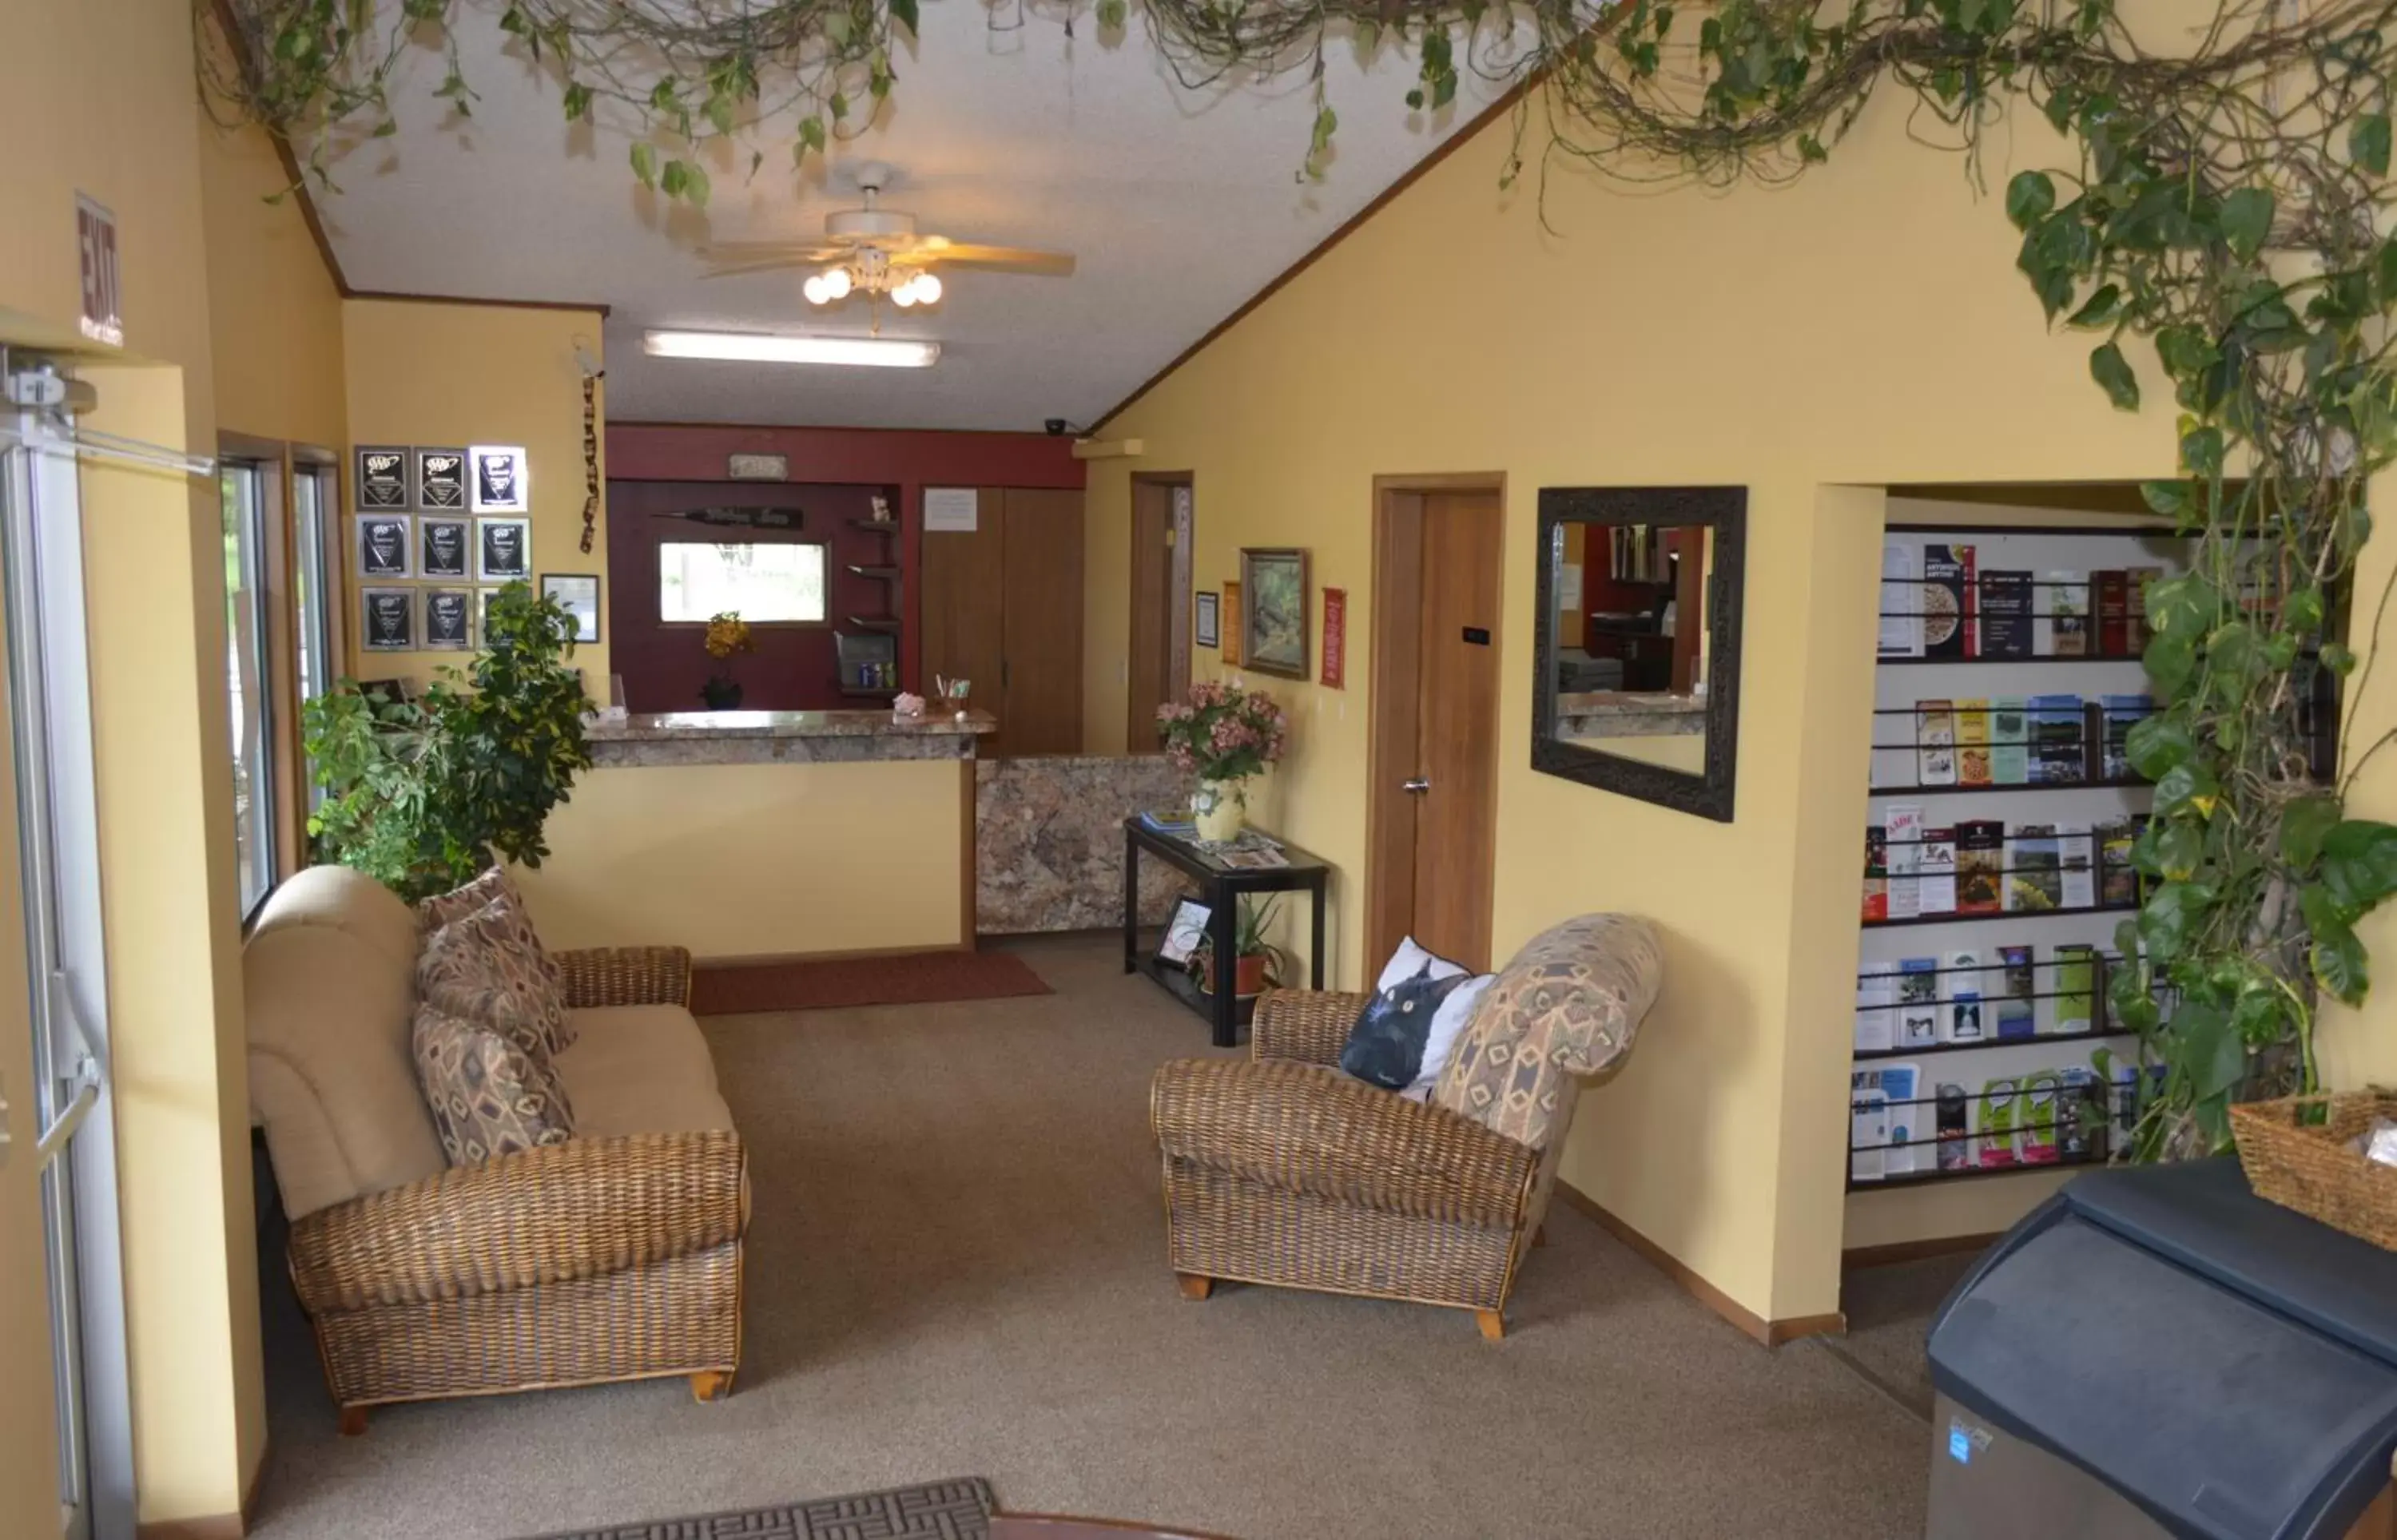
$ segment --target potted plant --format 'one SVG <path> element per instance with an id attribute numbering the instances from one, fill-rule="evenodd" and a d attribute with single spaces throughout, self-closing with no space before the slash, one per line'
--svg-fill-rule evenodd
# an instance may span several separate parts
<path id="1" fill-rule="evenodd" d="M 1239 899 L 1236 912 L 1235 947 L 1237 960 L 1234 971 L 1236 998 L 1252 998 L 1270 988 L 1279 988 L 1283 977 L 1292 971 L 1287 952 L 1265 940 L 1277 912 L 1279 898 L 1268 896 L 1261 904 L 1244 896 Z M 1188 966 L 1202 993 L 1214 993 L 1212 940 L 1202 940 L 1193 952 Z"/>
<path id="2" fill-rule="evenodd" d="M 708 710 L 738 710 L 743 697 L 743 685 L 732 676 L 730 661 L 734 656 L 756 651 L 751 627 L 736 611 L 724 611 L 713 616 L 708 622 L 703 644 L 708 655 L 718 661 L 719 668 L 703 682 L 700 694 Z"/>
<path id="3" fill-rule="evenodd" d="M 1246 807 L 1245 781 L 1283 756 L 1289 719 L 1270 697 L 1212 680 L 1193 685 L 1185 702 L 1162 706 L 1158 711 L 1159 733 L 1172 763 L 1198 777 L 1192 803 L 1198 838 L 1212 842 L 1228 842 L 1240 834 Z"/>
<path id="4" fill-rule="evenodd" d="M 302 707 L 303 745 L 314 778 L 325 794 L 307 821 L 316 856 L 365 871 L 410 900 L 458 886 L 500 859 L 537 868 L 548 852 L 542 830 L 549 812 L 568 798 L 574 777 L 592 763 L 583 718 L 591 706 L 572 657 L 577 621 L 556 600 L 537 595 L 520 579 L 494 594 L 484 616 L 484 647 L 465 671 L 444 667 L 417 701 L 343 680 Z"/>

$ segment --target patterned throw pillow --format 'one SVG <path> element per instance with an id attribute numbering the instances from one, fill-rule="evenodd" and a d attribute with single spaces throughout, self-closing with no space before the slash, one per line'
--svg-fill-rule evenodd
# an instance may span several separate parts
<path id="1" fill-rule="evenodd" d="M 1484 994 L 1433 1092 L 1432 1101 L 1523 1144 L 1542 1149 L 1552 1134 L 1566 1080 L 1603 1072 L 1627 1052 L 1662 982 L 1661 939 L 1652 923 L 1631 916 L 1599 914 L 1571 920 L 1529 941 Z"/>
<path id="2" fill-rule="evenodd" d="M 573 1116 L 563 1087 L 550 1069 L 496 1029 L 421 1004 L 414 1016 L 412 1042 L 418 1075 L 441 1143 L 452 1166 L 477 1163 L 502 1155 L 564 1142 L 573 1135 Z"/>
<path id="3" fill-rule="evenodd" d="M 494 866 L 465 884 L 449 892 L 422 899 L 414 906 L 419 937 L 427 936 L 451 923 L 482 909 L 498 898 L 520 902 L 518 892 L 502 867 Z"/>
<path id="4" fill-rule="evenodd" d="M 420 1000 L 442 1012 L 492 1027 L 546 1066 L 573 1042 L 556 965 L 547 958 L 519 904 L 497 898 L 477 910 L 449 923 L 426 939 L 417 961 L 416 980 Z"/>

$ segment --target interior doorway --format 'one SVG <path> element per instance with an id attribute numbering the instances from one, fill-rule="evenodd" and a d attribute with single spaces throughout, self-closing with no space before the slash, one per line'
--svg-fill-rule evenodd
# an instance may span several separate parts
<path id="1" fill-rule="evenodd" d="M 1426 949 L 1482 972 L 1491 967 L 1498 747 L 1505 483 L 1501 473 L 1376 477 L 1371 711 L 1367 943 L 1371 959 L 1388 957 L 1409 934 Z"/>
<path id="2" fill-rule="evenodd" d="M 1157 709 L 1185 695 L 1190 678 L 1191 554 L 1194 519 L 1192 478 L 1186 473 L 1135 476 L 1132 483 L 1132 603 L 1127 703 L 1127 751 L 1135 754 L 1161 752 L 1157 729 Z"/>

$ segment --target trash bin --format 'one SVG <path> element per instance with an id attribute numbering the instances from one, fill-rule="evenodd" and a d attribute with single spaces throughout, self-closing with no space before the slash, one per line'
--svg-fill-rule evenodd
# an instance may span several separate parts
<path id="1" fill-rule="evenodd" d="M 1939 1309 L 1928 1339 L 1935 1399 L 1928 1533 L 1933 1540 L 2111 1540 L 2164 1535 L 2262 1540 L 2389 1536 L 2391 1454 L 2397 1447 L 2397 1256 L 2253 1196 L 2234 1158 L 2091 1173 L 2074 1180 L 1996 1243 Z"/>

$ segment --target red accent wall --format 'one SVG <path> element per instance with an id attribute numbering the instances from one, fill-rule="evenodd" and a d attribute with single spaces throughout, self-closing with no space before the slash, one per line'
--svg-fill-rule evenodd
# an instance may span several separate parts
<path id="1" fill-rule="evenodd" d="M 1072 456 L 1071 437 L 1027 433 L 658 424 L 610 421 L 607 426 L 613 667 L 624 679 L 629 706 L 636 711 L 698 709 L 697 692 L 711 662 L 681 628 L 663 630 L 656 623 L 655 550 L 659 528 L 685 533 L 706 527 L 649 516 L 669 505 L 799 506 L 809 511 L 803 539 L 835 534 L 833 614 L 878 613 L 880 583 L 848 576 L 846 564 L 877 562 L 888 538 L 847 525 L 850 512 L 864 516 L 871 492 L 894 493 L 902 524 L 899 558 L 904 575 L 900 654 L 902 678 L 908 688 L 921 691 L 919 615 L 922 492 L 926 485 L 1083 489 L 1085 467 Z M 828 709 L 869 703 L 838 697 L 830 632 L 761 633 L 761 652 L 738 661 L 746 708 Z M 732 482 L 725 472 L 733 453 L 780 454 L 788 458 L 787 483 Z M 877 549 L 851 555 L 850 538 Z"/>

